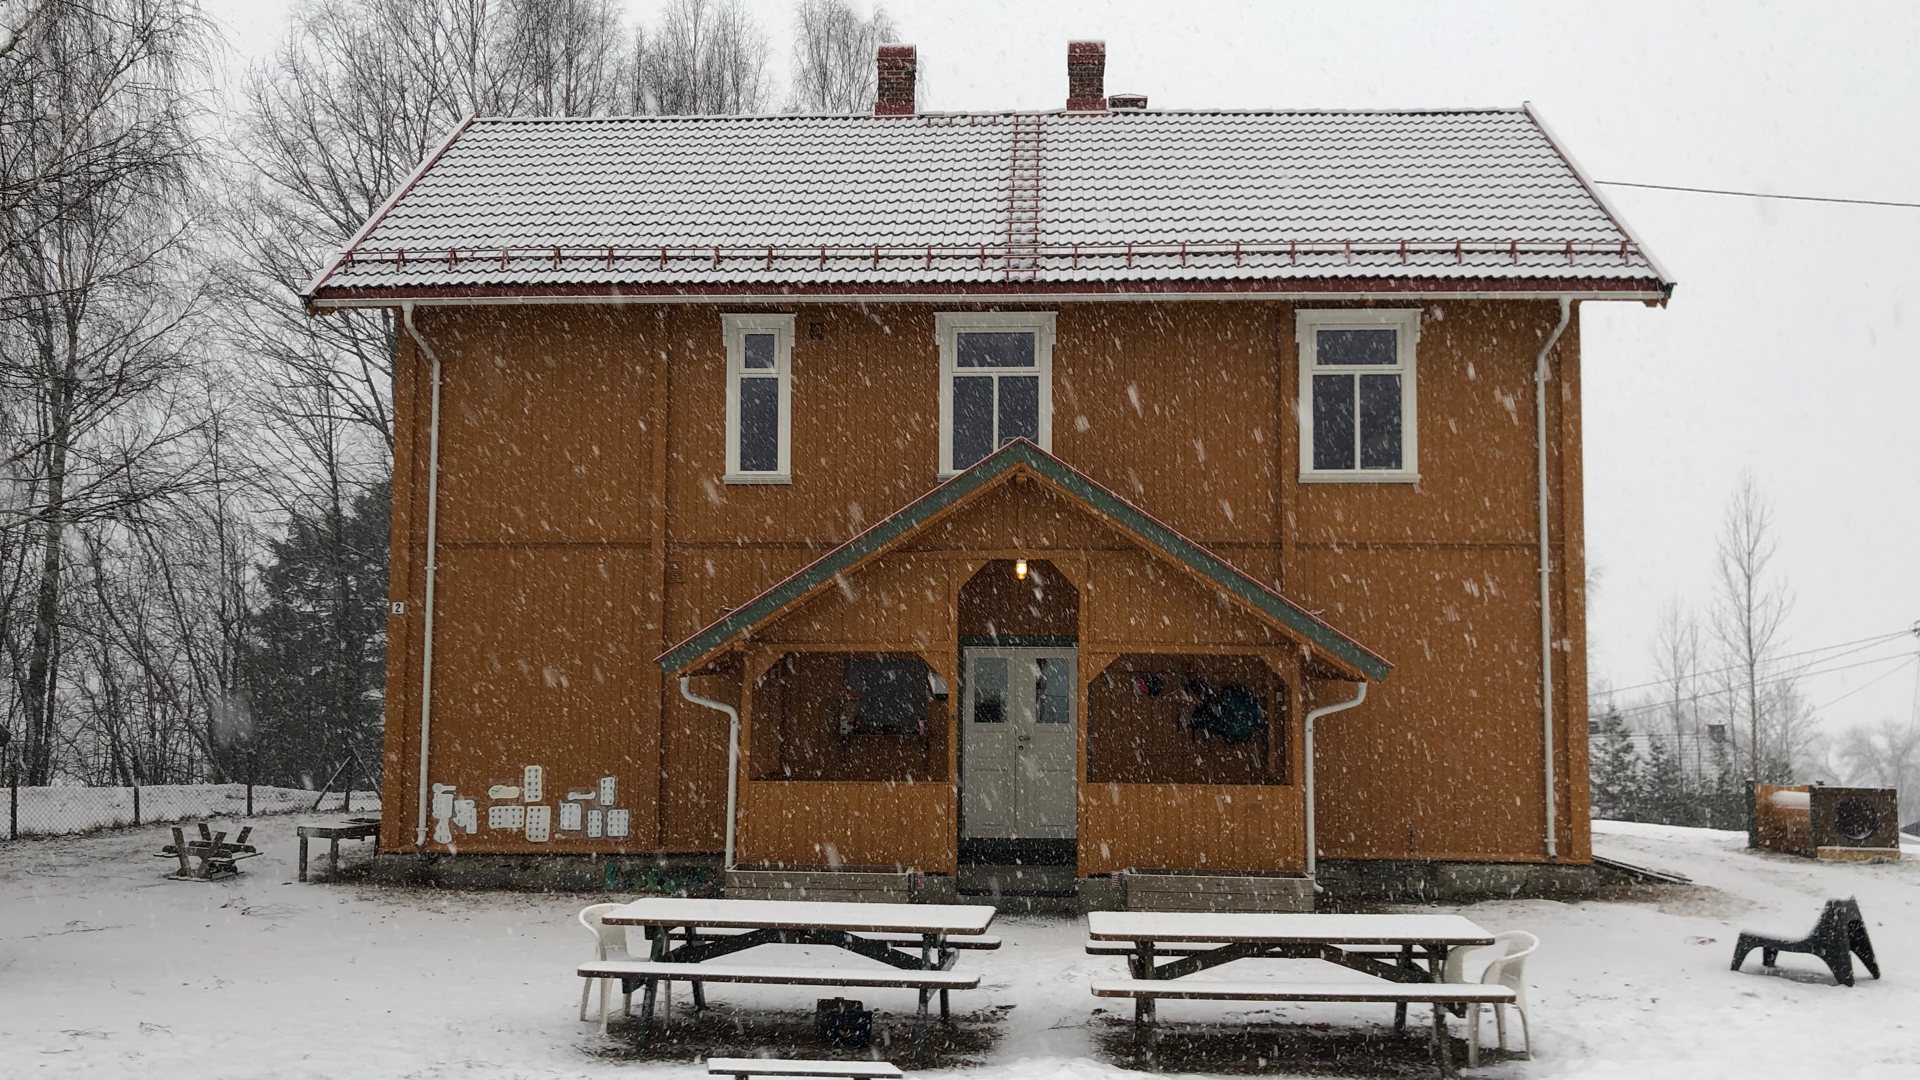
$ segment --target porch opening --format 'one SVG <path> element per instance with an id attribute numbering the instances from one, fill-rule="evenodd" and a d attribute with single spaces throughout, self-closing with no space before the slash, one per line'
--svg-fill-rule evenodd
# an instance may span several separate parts
<path id="1" fill-rule="evenodd" d="M 963 865 L 982 867 L 1072 866 L 1075 852 L 1077 785 L 1077 656 L 1079 592 L 1049 559 L 1001 560 L 988 562 L 961 587 L 957 614 L 963 686 L 959 713 L 961 773 L 959 859 Z"/>
<path id="2" fill-rule="evenodd" d="M 1258 657 L 1242 655 L 1127 654 L 1112 661 L 1088 686 L 1087 766 L 1089 783 L 1146 784 L 1289 785 L 1287 688 L 1280 676 Z"/>
<path id="3" fill-rule="evenodd" d="M 832 652 L 795 652 L 786 654 L 754 682 L 748 776 L 755 781 L 938 782 L 948 779 L 949 689 L 922 657 L 912 653 Z"/>

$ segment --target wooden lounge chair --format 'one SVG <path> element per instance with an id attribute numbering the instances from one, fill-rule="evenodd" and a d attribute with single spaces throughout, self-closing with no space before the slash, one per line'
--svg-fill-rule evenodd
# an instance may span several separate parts
<path id="1" fill-rule="evenodd" d="M 1745 932 L 1739 934 L 1733 956 L 1732 969 L 1738 971 L 1748 953 L 1755 948 L 1760 948 L 1764 967 L 1774 967 L 1779 952 L 1806 953 L 1817 957 L 1825 963 L 1839 984 L 1850 986 L 1855 984 L 1851 957 L 1857 956 L 1876 980 L 1881 976 L 1857 901 L 1852 897 L 1844 899 L 1828 899 L 1812 932 L 1799 939 L 1790 939 Z"/>

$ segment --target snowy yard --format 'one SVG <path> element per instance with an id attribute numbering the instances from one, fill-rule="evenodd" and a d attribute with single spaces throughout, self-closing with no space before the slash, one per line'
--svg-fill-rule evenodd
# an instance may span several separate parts
<path id="1" fill-rule="evenodd" d="M 255 832 L 265 851 L 238 880 L 212 884 L 164 881 L 158 828 L 0 846 L 0 1076 L 180 1077 L 697 1077 L 692 1051 L 681 1061 L 641 1062 L 573 1018 L 580 988 L 570 969 L 591 947 L 572 914 L 592 896 L 459 892 L 294 883 L 294 817 L 266 820 Z M 1915 986 L 1920 960 L 1920 864 L 1842 866 L 1745 852 L 1741 835 L 1597 822 L 1602 853 L 1691 875 L 1699 887 L 1569 904 L 1545 901 L 1488 902 L 1460 909 L 1489 929 L 1529 928 L 1544 940 L 1530 968 L 1538 1060 L 1485 1064 L 1476 1075 L 1492 1077 L 1910 1077 L 1920 1072 Z M 981 990 L 954 995 L 964 1037 L 942 1066 L 987 1065 L 975 1074 L 1073 1078 L 1129 1075 L 1118 1012 L 1086 991 L 1091 975 L 1118 971 L 1118 960 L 1083 956 L 1081 924 L 1064 918 L 1004 917 L 995 926 L 1007 942 L 1000 952 L 962 956 L 985 976 Z M 1780 976 L 1727 971 L 1733 936 L 1741 928 L 1804 932 L 1827 896 L 1858 896 L 1887 979 L 1835 988 L 1811 958 L 1786 956 Z M 1290 1018 L 1332 1025 L 1304 1031 L 1330 1048 L 1361 1032 L 1384 1038 L 1389 1009 L 1352 1006 L 1258 1010 L 1201 1002 L 1162 1004 L 1164 1021 Z M 797 1024 L 814 996 L 807 989 L 719 987 L 716 1004 L 763 1004 Z M 1169 1063 L 1169 1071 L 1285 1072 L 1284 1068 L 1227 1055 Z M 1412 1043 L 1393 1065 L 1353 1063 L 1352 1075 L 1431 1075 Z M 904 994 L 866 991 L 867 1003 L 896 1011 Z"/>

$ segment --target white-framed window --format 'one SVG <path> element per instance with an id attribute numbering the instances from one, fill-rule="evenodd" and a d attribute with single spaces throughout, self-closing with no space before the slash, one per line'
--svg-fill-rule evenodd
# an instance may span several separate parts
<path id="1" fill-rule="evenodd" d="M 722 314 L 727 359 L 725 483 L 790 483 L 791 359 L 794 328 L 793 314 Z"/>
<path id="2" fill-rule="evenodd" d="M 952 476 L 983 459 L 1005 443 L 1024 436 L 1044 449 L 1051 450 L 1051 356 L 1054 333 L 1054 312 L 999 312 L 991 313 L 940 313 L 935 315 L 940 357 L 940 475 Z"/>
<path id="3" fill-rule="evenodd" d="M 1416 350 L 1420 324 L 1419 309 L 1299 310 L 1296 317 L 1299 365 L 1300 479 L 1317 482 L 1417 482 Z"/>

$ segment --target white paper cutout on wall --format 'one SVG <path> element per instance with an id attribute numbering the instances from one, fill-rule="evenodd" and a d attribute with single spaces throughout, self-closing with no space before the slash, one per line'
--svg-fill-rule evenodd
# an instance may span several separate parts
<path id="1" fill-rule="evenodd" d="M 450 844 L 452 840 L 451 818 L 454 811 L 454 785 L 440 784 L 433 784 L 431 805 L 435 826 L 433 836 L 434 842 L 440 844 Z"/>
<path id="2" fill-rule="evenodd" d="M 577 831 L 582 828 L 584 815 L 582 805 L 578 802 L 569 801 L 559 804 L 558 813 L 558 829 L 564 831 Z"/>
<path id="3" fill-rule="evenodd" d="M 511 785 L 493 785 L 488 790 L 489 799 L 500 800 L 518 800 L 521 796 L 521 788 Z"/>
<path id="4" fill-rule="evenodd" d="M 612 806 L 617 800 L 617 777 L 608 776 L 601 778 L 598 782 L 598 801 L 603 806 Z"/>
<path id="5" fill-rule="evenodd" d="M 576 789 L 567 791 L 565 798 L 570 801 L 594 801 L 597 797 L 597 792 L 592 789 Z"/>
<path id="6" fill-rule="evenodd" d="M 452 822 L 455 827 L 471 835 L 478 830 L 477 801 L 471 798 L 460 798 L 455 800 L 453 809 Z"/>
<path id="7" fill-rule="evenodd" d="M 518 831 L 524 826 L 526 807 L 517 805 L 497 805 L 488 807 L 488 828 Z"/>
<path id="8" fill-rule="evenodd" d="M 552 810 L 550 806 L 544 804 L 525 807 L 525 831 L 526 839 L 531 842 L 549 842 L 551 834 Z"/>
<path id="9" fill-rule="evenodd" d="M 537 802 L 542 800 L 544 795 L 544 775 L 542 766 L 536 765 L 526 765 L 523 770 L 522 795 L 527 802 Z"/>
<path id="10" fill-rule="evenodd" d="M 626 809 L 616 809 L 607 811 L 606 824 L 606 832 L 608 837 L 617 839 L 624 838 L 628 835 L 630 824 L 630 811 Z"/>
<path id="11" fill-rule="evenodd" d="M 604 812 L 599 809 L 589 809 L 586 815 L 586 834 L 588 838 L 600 838 L 603 834 L 603 826 Z"/>

